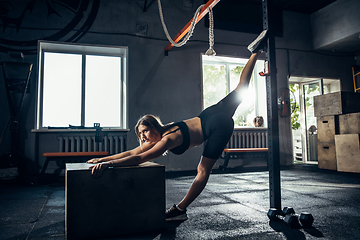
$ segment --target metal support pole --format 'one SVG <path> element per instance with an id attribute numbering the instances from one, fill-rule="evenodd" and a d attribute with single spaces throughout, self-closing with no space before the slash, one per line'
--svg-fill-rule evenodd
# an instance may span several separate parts
<path id="1" fill-rule="evenodd" d="M 272 25 L 273 24 L 271 14 L 273 13 L 268 9 L 268 0 L 262 0 L 263 20 L 263 29 L 268 29 L 268 34 L 266 60 L 269 64 L 269 73 L 266 77 L 267 105 L 268 129 L 268 157 L 269 179 L 270 209 L 271 208 L 281 209 L 281 198 L 280 175 L 280 163 L 279 140 L 278 112 L 277 107 L 277 74 L 275 50 L 275 38 L 273 34 Z"/>
<path id="2" fill-rule="evenodd" d="M 146 12 L 147 2 L 147 0 L 145 0 L 143 10 L 143 12 Z"/>

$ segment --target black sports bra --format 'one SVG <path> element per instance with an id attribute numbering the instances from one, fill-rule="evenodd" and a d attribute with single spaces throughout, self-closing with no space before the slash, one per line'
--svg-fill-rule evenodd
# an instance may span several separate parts
<path id="1" fill-rule="evenodd" d="M 181 122 L 174 123 L 173 126 L 177 126 L 178 128 L 164 135 L 165 136 L 169 134 L 177 131 L 180 130 L 183 137 L 183 141 L 182 144 L 174 148 L 169 150 L 171 152 L 177 155 L 183 154 L 189 147 L 190 145 L 190 136 L 188 127 L 185 122 L 181 121 Z"/>

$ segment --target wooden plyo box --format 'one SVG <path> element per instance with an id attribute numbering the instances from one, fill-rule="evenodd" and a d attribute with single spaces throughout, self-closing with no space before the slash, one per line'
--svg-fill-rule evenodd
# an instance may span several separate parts
<path id="1" fill-rule="evenodd" d="M 148 162 L 134 167 L 127 167 L 108 169 L 104 171 L 101 177 L 96 179 L 92 177 L 91 172 L 88 168 L 92 164 L 80 163 L 66 163 L 65 209 L 65 225 L 66 237 L 68 240 L 77 239 L 75 240 L 117 237 L 125 234 L 129 234 L 160 229 L 165 226 L 165 167 L 155 163 Z"/>
<path id="2" fill-rule="evenodd" d="M 318 142 L 317 144 L 318 148 L 318 167 L 322 169 L 335 170 L 337 170 L 337 160 L 336 155 L 335 142 L 326 143 L 322 142 Z"/>
<path id="3" fill-rule="evenodd" d="M 337 115 L 333 116 L 327 116 L 317 117 L 317 132 L 318 142 L 335 142 L 335 134 L 339 134 L 339 117 L 340 116 Z"/>
<path id="4" fill-rule="evenodd" d="M 314 99 L 314 113 L 315 117 L 346 114 L 351 113 L 360 112 L 360 93 L 350 92 L 334 92 L 336 93 L 331 93 L 323 95 L 315 96 Z"/>
<path id="5" fill-rule="evenodd" d="M 347 172 L 354 172 L 359 173 L 360 171 L 360 142 L 359 140 L 360 134 L 343 134 L 341 135 L 336 135 L 335 138 L 336 147 L 337 167 L 338 171 Z"/>
<path id="6" fill-rule="evenodd" d="M 340 126 L 339 133 L 342 134 L 360 134 L 360 113 L 349 113 L 351 114 L 347 114 L 341 115 L 339 117 Z"/>

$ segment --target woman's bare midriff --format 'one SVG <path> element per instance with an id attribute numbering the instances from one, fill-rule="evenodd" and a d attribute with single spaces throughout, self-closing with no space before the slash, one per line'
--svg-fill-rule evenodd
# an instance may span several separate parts
<path id="1" fill-rule="evenodd" d="M 197 117 L 190 119 L 182 121 L 188 126 L 190 138 L 190 143 L 189 148 L 192 148 L 201 145 L 203 142 L 203 136 L 202 132 L 201 121 L 199 117 Z M 163 132 L 163 136 L 167 136 L 171 138 L 173 141 L 178 142 L 177 146 L 181 144 L 183 140 L 181 131 L 177 131 L 175 130 L 180 128 L 176 126 L 172 128 L 171 128 L 164 133 Z M 168 133 L 172 133 L 170 134 L 168 136 Z"/>
<path id="2" fill-rule="evenodd" d="M 203 142 L 203 136 L 201 124 L 201 120 L 199 117 L 195 117 L 184 121 L 188 127 L 189 128 L 190 140 L 190 144 L 189 148 L 195 147 L 201 145 Z"/>

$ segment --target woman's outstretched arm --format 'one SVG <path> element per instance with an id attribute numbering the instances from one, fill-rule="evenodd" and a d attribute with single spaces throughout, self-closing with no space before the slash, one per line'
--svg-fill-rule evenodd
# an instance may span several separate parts
<path id="1" fill-rule="evenodd" d="M 142 151 L 136 154 L 127 156 L 119 159 L 115 159 L 97 164 L 88 168 L 92 170 L 92 175 L 96 178 L 101 176 L 103 171 L 108 168 L 111 167 L 135 166 L 140 164 L 154 159 L 162 155 L 166 151 L 178 145 L 177 141 L 174 141 L 170 138 L 165 137 L 155 144 L 149 149 L 145 151 Z"/>
<path id="2" fill-rule="evenodd" d="M 100 158 L 94 158 L 86 162 L 89 163 L 100 163 L 110 161 L 116 159 L 118 159 L 130 156 L 131 155 L 131 151 L 133 151 L 134 150 L 128 151 L 127 151 L 117 154 L 113 155 Z"/>
<path id="3" fill-rule="evenodd" d="M 123 152 L 118 154 L 113 155 L 100 158 L 95 158 L 88 161 L 86 162 L 89 163 L 93 163 L 98 164 L 96 163 L 101 163 L 110 161 L 120 159 L 131 156 L 139 154 L 152 148 L 155 144 L 156 143 L 147 142 L 142 145 L 144 146 L 140 146 L 128 151 Z"/>

